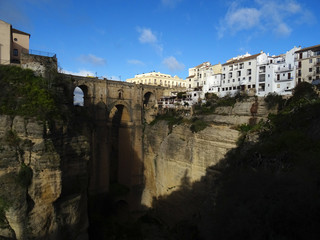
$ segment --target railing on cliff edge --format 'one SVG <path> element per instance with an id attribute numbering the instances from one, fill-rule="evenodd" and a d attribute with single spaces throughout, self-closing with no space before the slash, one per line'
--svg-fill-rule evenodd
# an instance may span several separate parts
<path id="1" fill-rule="evenodd" d="M 49 57 L 56 57 L 56 54 L 55 53 L 47 52 L 36 50 L 29 49 L 29 54 L 33 55 L 37 55 Z"/>
<path id="2" fill-rule="evenodd" d="M 56 54 L 54 53 L 42 51 L 37 50 L 29 49 L 29 51 L 24 52 L 31 55 L 36 55 L 48 57 L 55 57 L 56 59 Z"/>

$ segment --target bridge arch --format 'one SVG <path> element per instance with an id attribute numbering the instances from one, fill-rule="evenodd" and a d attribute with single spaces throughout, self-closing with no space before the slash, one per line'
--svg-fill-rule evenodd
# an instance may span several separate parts
<path id="1" fill-rule="evenodd" d="M 143 106 L 146 107 L 151 107 L 155 105 L 156 105 L 157 101 L 156 102 L 156 97 L 154 93 L 150 91 L 149 91 L 145 93 L 143 99 Z"/>
<path id="2" fill-rule="evenodd" d="M 130 123 L 132 119 L 130 107 L 128 105 L 125 101 L 117 101 L 109 105 L 108 109 L 109 109 L 108 115 L 110 126 L 110 161 L 109 165 L 110 173 L 110 189 L 113 186 L 122 186 L 125 188 L 130 188 L 131 182 L 131 171 L 133 151 L 132 144 L 132 129 Z"/>
<path id="3" fill-rule="evenodd" d="M 108 116 L 110 121 L 114 121 L 113 120 L 116 115 L 118 118 L 120 117 L 119 121 L 120 119 L 121 124 L 125 124 L 131 122 L 132 122 L 132 110 L 130 106 L 126 101 L 121 100 L 117 101 L 116 101 L 110 104 L 109 105 L 107 109 L 108 109 Z"/>
<path id="4" fill-rule="evenodd" d="M 87 85 L 81 84 L 82 85 L 78 85 L 74 86 L 73 93 L 73 97 L 74 105 L 87 106 L 91 105 L 90 104 L 90 100 L 89 89 Z M 81 101 L 77 104 L 76 104 L 79 99 Z"/>

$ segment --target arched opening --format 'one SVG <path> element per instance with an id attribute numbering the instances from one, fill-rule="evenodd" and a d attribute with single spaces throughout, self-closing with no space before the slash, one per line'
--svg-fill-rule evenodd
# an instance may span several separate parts
<path id="1" fill-rule="evenodd" d="M 124 98 L 123 95 L 123 90 L 118 90 L 118 99 L 123 99 Z"/>
<path id="2" fill-rule="evenodd" d="M 81 85 L 76 87 L 73 92 L 73 105 L 78 106 L 87 106 L 88 104 L 87 100 L 88 98 L 88 87 L 84 85 Z"/>
<path id="3" fill-rule="evenodd" d="M 157 101 L 154 94 L 152 92 L 148 92 L 144 94 L 143 102 L 144 114 L 144 121 L 148 123 L 149 123 L 154 120 L 155 117 L 157 113 L 157 111 L 156 107 Z"/>
<path id="4" fill-rule="evenodd" d="M 123 189 L 130 186 L 131 171 L 131 167 L 132 161 L 131 162 L 132 155 L 131 136 L 130 132 L 130 128 L 128 128 L 128 124 L 130 121 L 130 114 L 128 110 L 124 105 L 118 104 L 113 107 L 110 112 L 109 117 L 112 123 L 110 131 L 111 137 L 110 162 L 110 188 L 114 188 L 115 185 L 117 189 Z"/>
<path id="5" fill-rule="evenodd" d="M 156 103 L 155 95 L 151 92 L 148 92 L 144 94 L 143 103 L 144 107 L 150 107 L 155 105 Z"/>

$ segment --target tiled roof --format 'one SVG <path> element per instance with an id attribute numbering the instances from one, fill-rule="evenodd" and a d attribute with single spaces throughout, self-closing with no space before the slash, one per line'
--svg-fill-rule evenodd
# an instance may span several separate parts
<path id="1" fill-rule="evenodd" d="M 317 45 L 313 46 L 301 49 L 301 50 L 296 51 L 296 53 L 299 53 L 304 52 L 309 50 L 316 51 L 320 51 L 320 45 Z"/>
<path id="2" fill-rule="evenodd" d="M 210 66 L 210 63 L 209 62 L 206 62 L 202 63 L 199 65 L 193 68 L 201 68 L 201 67 L 206 65 L 206 63 L 209 63 Z"/>
<path id="3" fill-rule="evenodd" d="M 12 28 L 12 32 L 15 33 L 26 35 L 28 35 L 30 38 L 30 34 L 28 33 L 26 33 L 22 31 Z"/>
<path id="4" fill-rule="evenodd" d="M 192 78 L 196 75 L 191 75 L 193 76 L 188 76 L 187 79 L 190 78 Z"/>
<path id="5" fill-rule="evenodd" d="M 255 58 L 259 56 L 261 53 L 260 53 L 246 57 L 238 59 L 232 60 L 226 63 L 222 64 L 222 66 L 224 66 L 236 63 L 247 61 Z"/>

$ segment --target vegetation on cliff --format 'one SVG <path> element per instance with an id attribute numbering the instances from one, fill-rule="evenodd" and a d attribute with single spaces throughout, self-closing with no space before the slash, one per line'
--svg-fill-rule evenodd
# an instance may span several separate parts
<path id="1" fill-rule="evenodd" d="M 40 120 L 46 120 L 58 117 L 59 113 L 56 103 L 54 92 L 49 87 L 47 80 L 41 77 L 35 75 L 33 71 L 14 66 L 0 65 L 0 114 L 14 116 L 18 115 L 28 117 L 35 117 Z"/>

